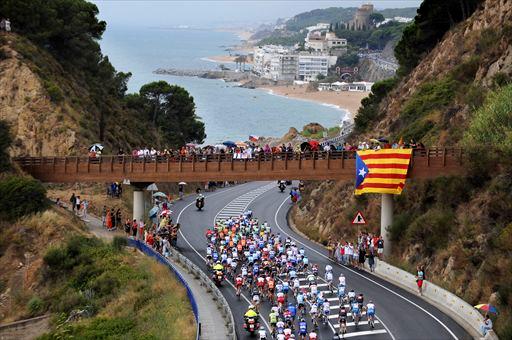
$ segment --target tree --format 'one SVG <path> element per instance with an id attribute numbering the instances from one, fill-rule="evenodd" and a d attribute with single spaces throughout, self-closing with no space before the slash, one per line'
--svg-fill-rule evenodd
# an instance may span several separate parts
<path id="1" fill-rule="evenodd" d="M 10 167 L 10 159 L 8 150 L 12 143 L 12 138 L 9 125 L 6 121 L 0 119 L 0 172 L 8 170 Z"/>
<path id="2" fill-rule="evenodd" d="M 399 74 L 402 75 L 408 74 L 420 61 L 422 57 L 434 48 L 446 32 L 456 24 L 468 18 L 478 7 L 483 0 L 424 0 L 417 12 L 414 22 L 404 30 L 402 38 L 397 45 L 395 49 L 395 55 L 400 65 Z"/>
<path id="3" fill-rule="evenodd" d="M 147 100 L 145 101 L 150 107 L 149 115 L 151 119 L 152 124 L 155 126 L 159 115 L 164 112 L 163 106 L 168 98 L 168 95 L 172 93 L 172 89 L 170 85 L 165 81 L 157 81 L 142 86 L 139 92 L 140 96 Z"/>
<path id="4" fill-rule="evenodd" d="M 384 16 L 380 13 L 372 13 L 369 18 L 372 25 L 374 26 L 379 23 L 384 21 L 385 20 Z"/>
<path id="5" fill-rule="evenodd" d="M 182 146 L 189 142 L 203 143 L 205 136 L 204 124 L 195 113 L 195 105 L 193 97 L 183 88 L 179 86 L 173 85 L 170 88 L 170 93 L 166 94 L 163 107 L 164 109 L 162 113 L 158 118 L 157 123 L 165 142 L 170 145 L 176 147 Z"/>

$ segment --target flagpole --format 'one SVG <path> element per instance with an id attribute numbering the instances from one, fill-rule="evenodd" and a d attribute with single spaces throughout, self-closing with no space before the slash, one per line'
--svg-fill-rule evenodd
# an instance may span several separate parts
<path id="1" fill-rule="evenodd" d="M 389 234 L 389 228 L 393 222 L 393 194 L 381 194 L 381 228 L 380 232 L 382 237 L 384 241 L 384 256 L 386 257 L 390 255 L 391 251 L 391 242 Z"/>

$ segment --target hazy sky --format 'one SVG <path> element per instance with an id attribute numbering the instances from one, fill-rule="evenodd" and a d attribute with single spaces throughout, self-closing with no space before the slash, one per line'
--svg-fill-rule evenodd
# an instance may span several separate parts
<path id="1" fill-rule="evenodd" d="M 100 11 L 100 18 L 112 25 L 172 26 L 179 25 L 187 25 L 199 27 L 226 26 L 242 25 L 244 23 L 274 22 L 277 18 L 290 17 L 296 14 L 318 8 L 337 7 L 356 7 L 368 1 L 349 0 L 327 1 L 295 0 L 227 0 L 220 1 L 214 0 L 190 0 L 186 1 L 174 0 L 147 1 L 139 0 L 89 0 L 97 4 Z M 418 7 L 422 0 L 374 0 L 370 2 L 379 8 Z"/>

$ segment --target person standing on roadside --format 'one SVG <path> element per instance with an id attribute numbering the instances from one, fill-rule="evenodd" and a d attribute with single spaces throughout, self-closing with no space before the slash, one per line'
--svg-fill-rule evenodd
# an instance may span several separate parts
<path id="1" fill-rule="evenodd" d="M 372 272 L 374 272 L 375 262 L 374 250 L 370 250 L 367 256 L 368 258 L 369 265 L 371 273 Z"/>
<path id="2" fill-rule="evenodd" d="M 417 270 L 416 281 L 418 288 L 419 294 L 422 295 L 422 289 L 424 278 L 425 280 L 424 267 L 422 266 L 417 266 Z"/>
<path id="3" fill-rule="evenodd" d="M 383 255 L 384 241 L 381 234 L 377 242 L 377 251 L 379 260 L 383 260 Z"/>
<path id="4" fill-rule="evenodd" d="M 82 202 L 82 216 L 85 222 L 86 220 L 87 222 L 87 212 L 89 204 L 89 201 L 85 199 Z"/>
<path id="5" fill-rule="evenodd" d="M 76 196 L 76 214 L 79 215 L 81 205 L 81 201 L 80 196 Z"/>
<path id="6" fill-rule="evenodd" d="M 75 193 L 72 193 L 72 195 L 69 200 L 71 205 L 72 211 L 75 212 L 76 204 L 76 198 Z"/>

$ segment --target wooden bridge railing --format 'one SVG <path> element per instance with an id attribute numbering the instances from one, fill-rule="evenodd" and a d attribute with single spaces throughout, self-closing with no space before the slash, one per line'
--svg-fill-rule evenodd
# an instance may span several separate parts
<path id="1" fill-rule="evenodd" d="M 343 179 L 354 178 L 355 151 L 318 152 L 260 153 L 251 158 L 240 158 L 235 154 L 223 154 L 176 156 L 150 156 L 140 157 L 116 155 L 105 155 L 95 158 L 74 156 L 62 157 L 20 157 L 13 159 L 24 170 L 43 181 L 56 182 L 119 180 L 125 178 L 144 181 L 215 180 L 261 180 L 286 178 L 307 179 Z M 411 162 L 411 176 L 424 177 L 431 177 L 462 172 L 463 149 L 447 148 L 433 148 L 431 149 L 414 150 Z"/>

